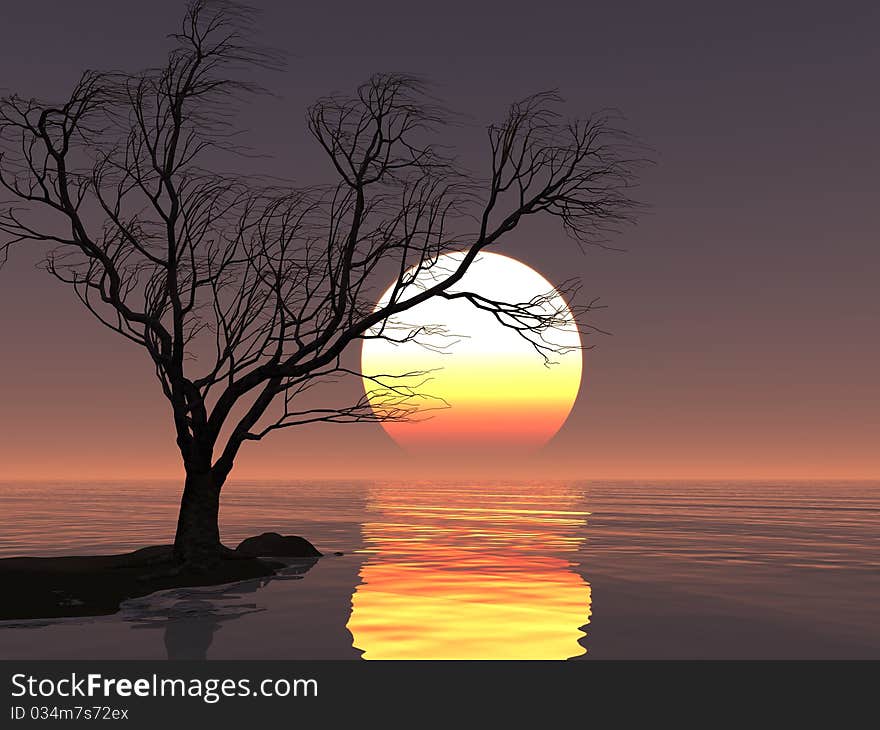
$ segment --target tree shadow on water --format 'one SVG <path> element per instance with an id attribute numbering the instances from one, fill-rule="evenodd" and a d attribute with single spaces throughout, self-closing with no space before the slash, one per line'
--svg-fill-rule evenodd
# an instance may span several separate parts
<path id="1" fill-rule="evenodd" d="M 134 624 L 135 629 L 163 630 L 168 660 L 205 660 L 216 633 L 224 624 L 247 615 L 267 611 L 266 607 L 255 602 L 243 601 L 243 597 L 256 593 L 271 582 L 285 580 L 300 580 L 317 563 L 316 559 L 298 560 L 274 576 L 248 580 L 220 587 L 175 589 L 126 602 L 122 609 L 124 619 Z"/>

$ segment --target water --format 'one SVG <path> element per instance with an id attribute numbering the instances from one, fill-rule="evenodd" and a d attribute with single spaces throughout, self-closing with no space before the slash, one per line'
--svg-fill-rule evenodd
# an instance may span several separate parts
<path id="1" fill-rule="evenodd" d="M 223 538 L 228 545 L 265 530 L 304 535 L 328 556 L 314 563 L 296 562 L 279 576 L 218 587 L 167 591 L 127 602 L 116 616 L 58 621 L 9 622 L 0 629 L 0 658 L 537 658 L 880 658 L 880 483 L 750 483 L 556 482 L 536 483 L 252 482 L 227 484 L 221 508 Z M 176 483 L 121 483 L 0 484 L 0 556 L 118 552 L 169 541 L 179 499 Z"/>

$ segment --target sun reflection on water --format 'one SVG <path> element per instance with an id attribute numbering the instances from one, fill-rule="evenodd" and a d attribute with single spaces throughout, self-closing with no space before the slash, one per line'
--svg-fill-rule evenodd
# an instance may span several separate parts
<path id="1" fill-rule="evenodd" d="M 579 509 L 584 499 L 578 492 L 547 492 L 536 486 L 461 489 L 411 488 L 380 484 L 371 490 L 368 502 L 369 519 L 363 523 L 364 550 L 369 556 L 360 573 L 361 581 L 352 599 L 352 613 L 347 626 L 365 659 L 564 659 L 586 653 L 579 641 L 590 616 L 591 587 L 575 570 L 572 559 L 585 538 L 588 513 Z"/>

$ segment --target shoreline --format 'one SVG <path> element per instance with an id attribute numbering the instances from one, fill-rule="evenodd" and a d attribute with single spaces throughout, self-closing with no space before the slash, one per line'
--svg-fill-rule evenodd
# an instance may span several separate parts
<path id="1" fill-rule="evenodd" d="M 274 575 L 287 564 L 271 558 L 318 558 L 323 556 L 304 538 L 265 533 L 243 541 L 233 552 L 238 554 L 207 569 L 198 571 L 181 569 L 172 559 L 172 545 L 149 546 L 128 553 L 104 555 L 34 557 L 12 557 L 0 559 L 0 584 L 4 590 L 4 600 L 0 602 L 0 621 L 91 617 L 117 613 L 123 601 L 169 589 L 218 585 Z"/>

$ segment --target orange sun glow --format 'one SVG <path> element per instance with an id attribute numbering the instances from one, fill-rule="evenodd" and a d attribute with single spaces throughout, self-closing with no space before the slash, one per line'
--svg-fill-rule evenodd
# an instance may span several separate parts
<path id="1" fill-rule="evenodd" d="M 481 253 L 451 292 L 469 291 L 494 300 L 515 303 L 541 301 L 541 312 L 556 312 L 554 326 L 542 333 L 543 339 L 553 345 L 552 363 L 548 365 L 534 347 L 518 333 L 500 324 L 493 313 L 476 308 L 465 300 L 431 299 L 390 320 L 383 333 L 403 342 L 366 338 L 362 352 L 362 368 L 366 392 L 376 413 L 387 408 L 392 389 L 410 388 L 419 412 L 411 421 L 382 423 L 390 437 L 409 450 L 444 447 L 468 450 L 501 447 L 507 449 L 537 448 L 547 441 L 563 426 L 578 393 L 582 372 L 581 341 L 572 312 L 550 282 L 532 268 L 512 258 L 494 253 Z M 463 253 L 443 255 L 434 266 L 421 272 L 404 291 L 404 296 L 436 283 L 457 267 Z M 393 287 L 389 287 L 376 306 L 386 305 L 392 295 Z M 408 335 L 418 332 L 414 340 Z"/>

